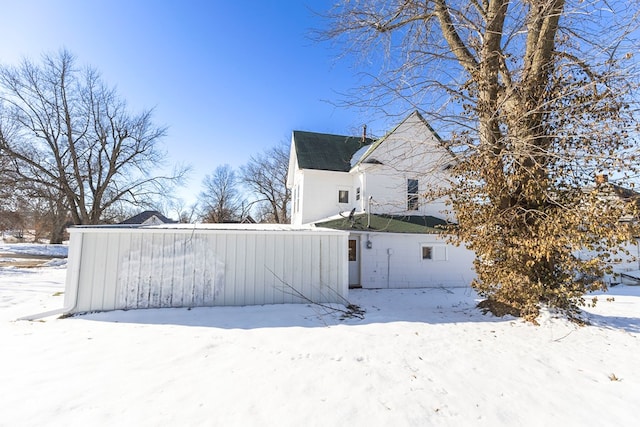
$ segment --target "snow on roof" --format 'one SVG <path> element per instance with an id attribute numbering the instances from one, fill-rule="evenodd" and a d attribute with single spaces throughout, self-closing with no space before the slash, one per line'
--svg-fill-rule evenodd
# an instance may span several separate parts
<path id="1" fill-rule="evenodd" d="M 280 224 L 266 224 L 210 223 L 204 223 L 200 224 L 170 224 L 148 225 L 89 225 L 72 227 L 68 229 L 70 233 L 81 232 L 125 232 L 128 230 L 148 230 L 158 232 L 173 230 L 186 232 L 199 231 L 207 231 L 248 232 L 289 232 L 332 233 L 338 230 L 320 227 L 316 227 L 310 224 L 302 225 Z"/>
<path id="2" fill-rule="evenodd" d="M 363 155 L 367 152 L 370 147 L 370 145 L 366 145 L 364 146 L 363 146 L 354 153 L 350 161 L 350 167 L 352 168 L 359 162 Z"/>

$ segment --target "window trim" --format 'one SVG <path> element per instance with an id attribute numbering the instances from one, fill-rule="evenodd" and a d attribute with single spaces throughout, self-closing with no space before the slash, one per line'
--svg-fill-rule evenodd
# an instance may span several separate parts
<path id="1" fill-rule="evenodd" d="M 412 178 L 407 178 L 407 211 L 419 211 L 419 180 Z M 416 190 L 414 192 L 410 190 Z"/>
<path id="2" fill-rule="evenodd" d="M 339 187 L 338 192 L 338 203 L 341 204 L 349 204 L 349 190 L 347 189 L 340 189 Z M 345 196 L 344 198 L 342 197 Z M 342 201 L 345 200 L 347 201 Z"/>
<path id="3" fill-rule="evenodd" d="M 434 256 L 434 247 L 431 245 L 425 244 L 421 244 L 421 253 L 420 253 L 422 261 L 433 261 L 434 259 L 433 254 Z M 425 249 L 428 249 L 428 257 L 425 257 Z"/>
<path id="4" fill-rule="evenodd" d="M 300 189 L 298 184 L 296 184 L 293 188 L 293 212 L 298 214 L 300 210 L 299 205 L 300 193 Z"/>
<path id="5" fill-rule="evenodd" d="M 420 245 L 419 259 L 423 262 L 449 262 L 449 254 L 448 245 L 440 243 L 426 242 L 421 242 Z M 424 248 L 430 248 L 430 258 L 424 258 Z"/>

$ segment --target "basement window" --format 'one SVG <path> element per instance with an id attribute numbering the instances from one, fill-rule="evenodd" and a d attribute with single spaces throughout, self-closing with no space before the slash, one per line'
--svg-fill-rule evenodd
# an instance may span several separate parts
<path id="1" fill-rule="evenodd" d="M 348 204 L 349 202 L 349 194 L 348 190 L 338 190 L 338 202 L 341 203 Z"/>

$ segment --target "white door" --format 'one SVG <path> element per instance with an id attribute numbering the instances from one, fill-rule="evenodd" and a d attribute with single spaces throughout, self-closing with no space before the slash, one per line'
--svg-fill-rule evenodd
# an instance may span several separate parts
<path id="1" fill-rule="evenodd" d="M 358 287 L 361 285 L 360 280 L 360 240 L 359 236 L 350 236 L 348 242 L 349 271 L 349 287 Z"/>

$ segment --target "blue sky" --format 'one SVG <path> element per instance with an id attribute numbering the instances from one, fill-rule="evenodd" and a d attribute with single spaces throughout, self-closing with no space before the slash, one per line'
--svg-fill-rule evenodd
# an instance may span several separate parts
<path id="1" fill-rule="evenodd" d="M 336 61 L 339 52 L 310 38 L 310 29 L 322 27 L 325 23 L 315 12 L 325 12 L 332 6 L 332 0 L 227 1 L 67 0 L 23 0 L 4 3 L 2 9 L 2 24 L 0 28 L 0 63 L 18 63 L 23 56 L 37 61 L 42 54 L 65 48 L 76 55 L 79 64 L 90 65 L 99 70 L 108 84 L 115 86 L 132 109 L 155 108 L 155 122 L 169 127 L 168 137 L 163 141 L 171 162 L 193 165 L 191 180 L 179 196 L 190 198 L 199 192 L 202 178 L 217 166 L 228 162 L 233 168 L 244 164 L 252 153 L 259 152 L 289 138 L 293 129 L 342 134 L 360 134 L 362 123 L 368 123 L 370 130 L 379 135 L 385 132 L 386 123 L 377 129 L 362 112 L 335 107 L 329 101 L 338 101 L 338 93 L 358 86 L 356 74 L 347 61 Z"/>

